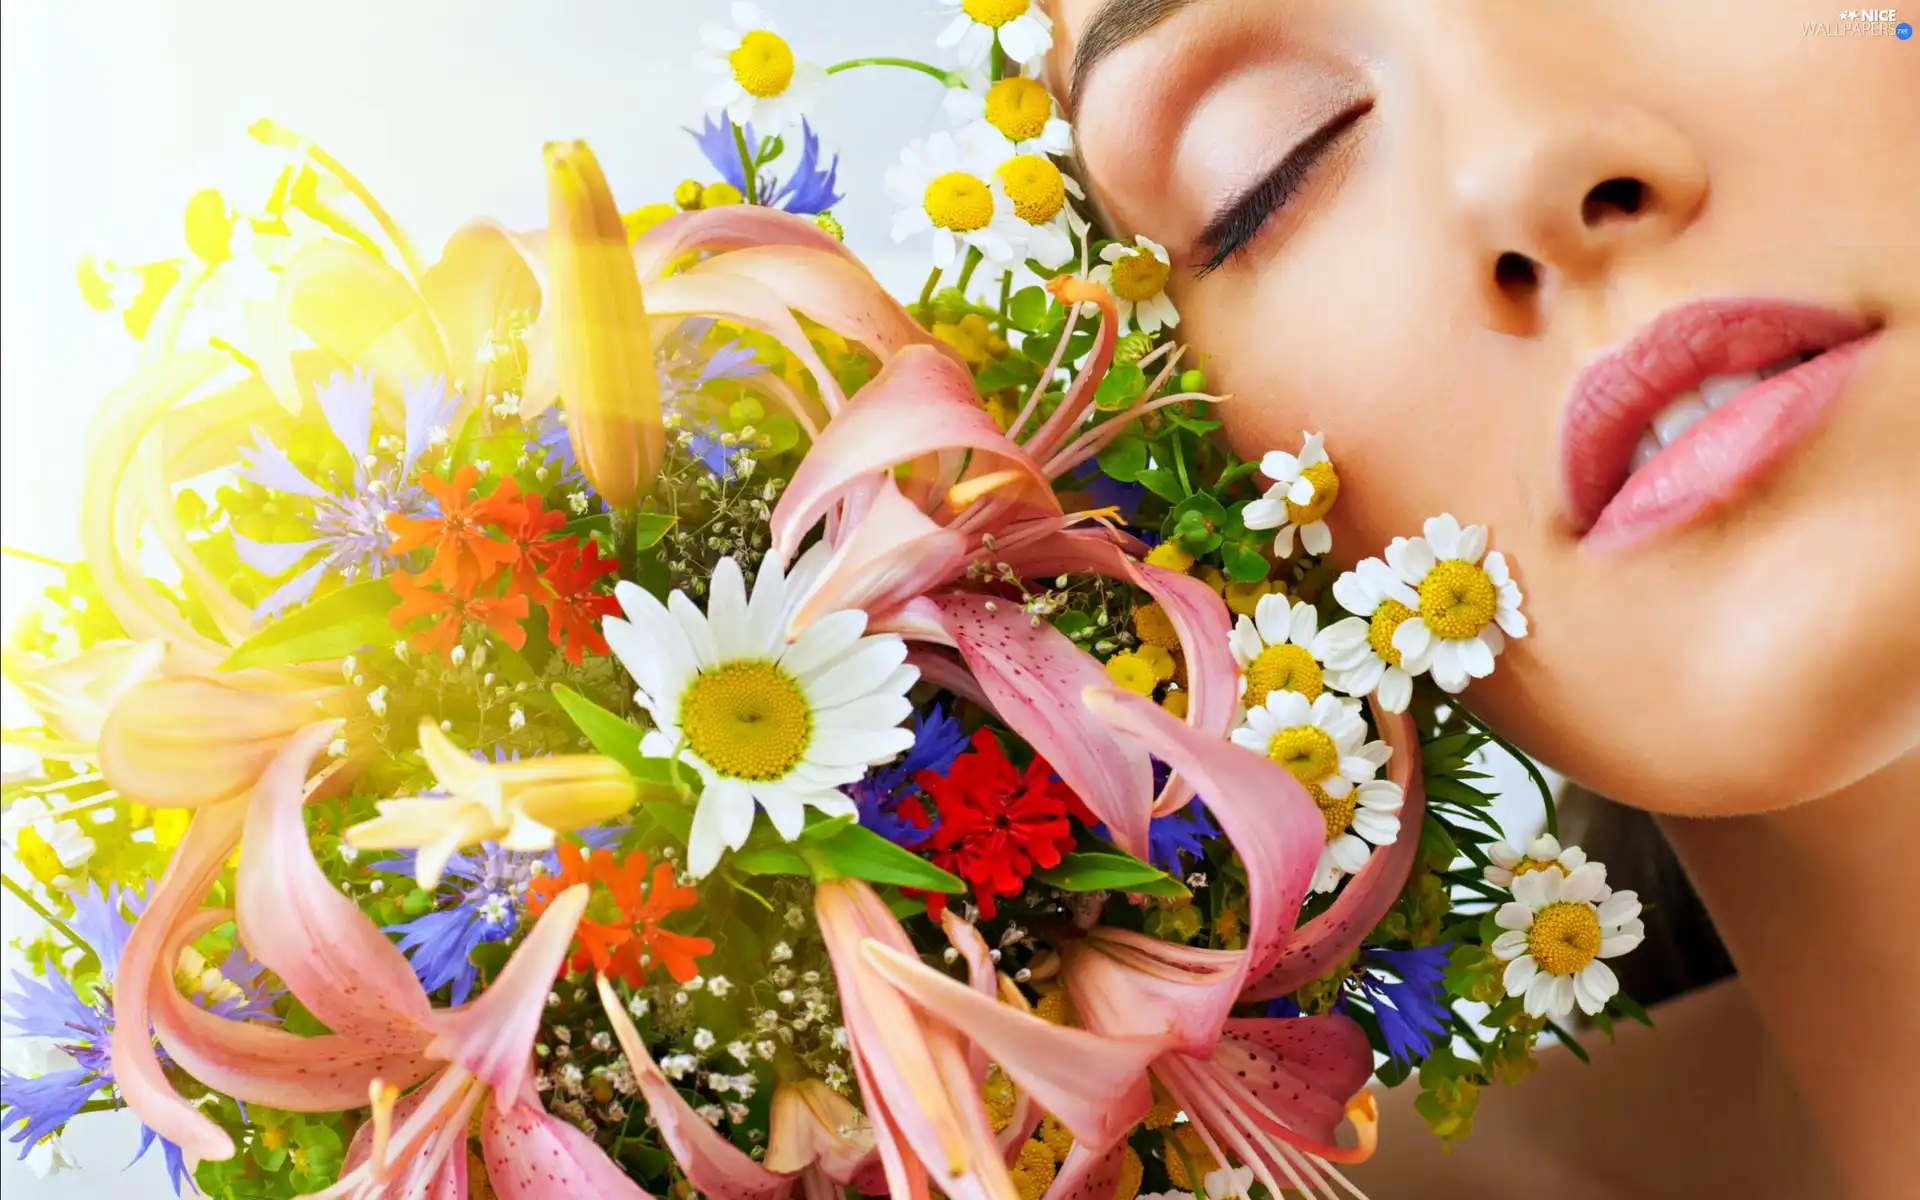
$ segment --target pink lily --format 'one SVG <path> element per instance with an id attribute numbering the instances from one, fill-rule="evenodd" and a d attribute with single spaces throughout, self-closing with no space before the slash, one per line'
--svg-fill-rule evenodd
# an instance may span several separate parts
<path id="1" fill-rule="evenodd" d="M 237 917 L 242 940 L 333 1033 L 312 1037 L 224 1019 L 188 1003 L 171 985 L 154 989 L 151 999 L 155 1030 L 178 1065 L 201 1082 L 238 1099 L 301 1111 L 333 1111 L 372 1103 L 373 1117 L 354 1143 L 343 1178 L 323 1195 L 369 1200 L 390 1195 L 465 1196 L 467 1127 L 474 1110 L 484 1102 L 482 1138 L 495 1193 L 514 1198 L 565 1194 L 635 1200 L 646 1196 L 590 1140 L 542 1111 L 530 1081 L 532 1050 L 552 980 L 562 967 L 588 895 L 583 885 L 558 896 L 482 997 L 459 1009 L 435 1010 L 405 958 L 353 902 L 337 892 L 313 858 L 301 813 L 311 761 L 338 726 L 324 721 L 301 731 L 274 759 L 246 805 L 247 846 L 237 877 Z M 201 1158 L 231 1157 L 231 1139 L 176 1092 L 157 1068 L 118 1076 L 124 1097 L 147 1124 Z M 173 924 L 166 946 L 175 953 L 206 918 L 191 914 Z M 402 1099 L 401 1090 L 425 1080 L 420 1088 Z"/>

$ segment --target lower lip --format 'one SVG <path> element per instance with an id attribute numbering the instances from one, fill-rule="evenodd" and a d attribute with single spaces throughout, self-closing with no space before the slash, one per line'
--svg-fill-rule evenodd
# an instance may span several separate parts
<path id="1" fill-rule="evenodd" d="M 1590 547 L 1616 549 L 1685 525 L 1732 499 L 1767 473 L 1819 427 L 1829 409 L 1840 398 L 1872 337 L 1834 347 L 1808 362 L 1752 386 L 1698 422 L 1627 479 L 1582 541 Z"/>

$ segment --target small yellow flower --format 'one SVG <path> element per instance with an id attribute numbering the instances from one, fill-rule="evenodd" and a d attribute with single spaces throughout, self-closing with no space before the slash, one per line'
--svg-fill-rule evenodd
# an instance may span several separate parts
<path id="1" fill-rule="evenodd" d="M 1042 1120 L 1037 1132 L 1037 1138 L 1051 1153 L 1056 1160 L 1064 1161 L 1072 1149 L 1075 1140 L 1072 1134 L 1054 1117 L 1048 1116 Z"/>
<path id="2" fill-rule="evenodd" d="M 1184 573 L 1191 569 L 1195 560 L 1192 554 L 1176 543 L 1169 541 L 1163 541 L 1150 550 L 1144 561 L 1150 565 Z"/>
<path id="3" fill-rule="evenodd" d="M 1056 1165 L 1053 1155 L 1045 1145 L 1037 1141 L 1028 1141 L 1022 1147 L 1015 1164 L 1008 1171 L 1019 1200 L 1041 1200 L 1053 1183 L 1056 1173 Z"/>
<path id="4" fill-rule="evenodd" d="M 630 245 L 654 227 L 677 213 L 675 205 L 668 203 L 657 203 L 640 207 L 622 215 L 622 219 Z"/>
<path id="5" fill-rule="evenodd" d="M 1164 1135 L 1163 1162 L 1170 1180 L 1176 1187 L 1191 1190 L 1198 1180 L 1220 1168 L 1220 1164 L 1207 1147 L 1192 1124 L 1183 1122 Z"/>
<path id="6" fill-rule="evenodd" d="M 698 180 L 689 178 L 681 181 L 674 189 L 673 200 L 678 207 L 685 210 L 695 210 L 700 209 L 705 188 Z"/>
<path id="7" fill-rule="evenodd" d="M 1164 291 L 1171 277 L 1170 257 L 1164 247 L 1141 234 L 1132 247 L 1116 241 L 1101 251 L 1102 264 L 1091 271 L 1091 278 L 1107 286 L 1118 302 L 1123 318 L 1130 319 L 1138 330 L 1153 334 L 1178 325 L 1179 313 Z"/>
<path id="8" fill-rule="evenodd" d="M 706 209 L 743 204 L 744 197 L 740 190 L 730 183 L 722 181 L 706 185 L 702 192 L 700 207 Z"/>
<path id="9" fill-rule="evenodd" d="M 1106 671 L 1116 684 L 1122 688 L 1143 696 L 1151 696 L 1159 680 L 1157 673 L 1151 664 L 1134 652 L 1124 651 L 1112 656 L 1106 663 Z"/>
<path id="10" fill-rule="evenodd" d="M 1176 690 L 1168 693 L 1161 701 L 1161 706 L 1169 713 L 1177 718 L 1184 720 L 1188 715 L 1189 709 L 1189 692 Z"/>
<path id="11" fill-rule="evenodd" d="M 1250 583 L 1227 582 L 1224 587 L 1224 598 L 1229 609 L 1237 615 L 1253 616 L 1260 600 L 1275 590 L 1271 581 L 1262 580 Z"/>
<path id="12" fill-rule="evenodd" d="M 1035 1007 L 1035 1014 L 1049 1023 L 1059 1025 L 1069 1025 L 1073 1023 L 1073 1012 L 1070 999 L 1062 986 L 1056 986 L 1040 989 L 1040 997 Z"/>
<path id="13" fill-rule="evenodd" d="M 1176 670 L 1175 656 L 1162 646 L 1153 644 L 1145 644 L 1133 653 L 1153 670 L 1156 679 L 1162 683 L 1172 679 Z"/>
<path id="14" fill-rule="evenodd" d="M 1181 642 L 1170 617 L 1163 606 L 1154 601 L 1134 607 L 1132 615 L 1132 622 L 1135 633 L 1142 643 L 1161 647 L 1170 651 L 1179 650 Z"/>

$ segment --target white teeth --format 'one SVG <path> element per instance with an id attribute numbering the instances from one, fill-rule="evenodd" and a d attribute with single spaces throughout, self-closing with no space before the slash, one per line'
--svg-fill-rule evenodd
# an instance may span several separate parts
<path id="1" fill-rule="evenodd" d="M 1660 439 L 1650 430 L 1644 433 L 1635 448 L 1630 466 L 1630 472 L 1637 471 L 1649 461 L 1663 448 Z"/>
<path id="2" fill-rule="evenodd" d="M 1698 393 L 1690 392 L 1677 399 L 1659 413 L 1652 422 L 1652 429 L 1662 445 L 1670 445 L 1696 423 L 1707 416 L 1711 410 Z"/>
<path id="3" fill-rule="evenodd" d="M 1721 375 L 1710 377 L 1700 385 L 1699 392 L 1709 409 L 1717 409 L 1743 390 L 1759 382 L 1763 376 L 1757 372 L 1736 375 Z"/>

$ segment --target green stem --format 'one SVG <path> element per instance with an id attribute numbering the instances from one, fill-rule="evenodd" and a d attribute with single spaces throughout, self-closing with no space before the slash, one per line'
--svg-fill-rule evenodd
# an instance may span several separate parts
<path id="1" fill-rule="evenodd" d="M 998 81 L 1005 77 L 1007 64 L 1005 53 L 996 36 L 991 52 L 991 80 Z"/>
<path id="2" fill-rule="evenodd" d="M 1218 487 L 1222 489 L 1227 485 L 1245 476 L 1252 474 L 1258 467 L 1258 462 L 1238 462 L 1222 471 L 1219 477 Z"/>
<path id="3" fill-rule="evenodd" d="M 1171 432 L 1170 442 L 1178 479 L 1184 496 L 1191 497 L 1194 493 L 1187 474 L 1184 456 L 1181 451 L 1179 431 L 1176 429 Z"/>
<path id="4" fill-rule="evenodd" d="M 908 69 L 928 75 L 940 81 L 948 87 L 959 86 L 961 82 L 956 72 L 949 72 L 928 63 L 915 59 L 885 56 L 876 56 L 851 59 L 832 65 L 825 70 L 830 75 L 859 67 L 884 66 Z"/>
<path id="5" fill-rule="evenodd" d="M 931 300 L 939 281 L 943 274 L 943 269 L 936 266 L 931 271 L 922 289 L 917 306 L 923 323 L 930 328 L 932 324 Z"/>
<path id="6" fill-rule="evenodd" d="M 1469 725 L 1483 733 L 1523 766 L 1540 793 L 1545 813 L 1545 829 L 1548 834 L 1558 837 L 1557 808 L 1551 788 L 1538 768 L 1530 758 L 1463 708 L 1459 708 L 1460 715 Z"/>
<path id="7" fill-rule="evenodd" d="M 736 148 L 743 168 L 743 194 L 745 202 L 750 205 L 758 203 L 756 169 L 753 157 L 747 146 L 744 130 L 738 123 L 730 121 Z"/>
<path id="8" fill-rule="evenodd" d="M 969 247 L 960 275 L 957 285 L 958 290 L 964 294 L 975 270 L 983 258 L 982 252 L 976 247 Z"/>
<path id="9" fill-rule="evenodd" d="M 3 546 L 0 550 L 2 554 L 52 568 L 63 570 L 70 568 L 73 564 L 17 547 Z"/>
<path id="10" fill-rule="evenodd" d="M 1002 275 L 1000 301 L 998 307 L 998 321 L 1003 339 L 1007 334 L 1010 327 L 1010 311 L 1012 272 L 1007 272 Z"/>
<path id="11" fill-rule="evenodd" d="M 53 914 L 15 881 L 10 877 L 0 874 L 0 885 L 20 899 L 27 907 L 74 946 L 86 952 L 92 948 L 69 926 Z"/>

